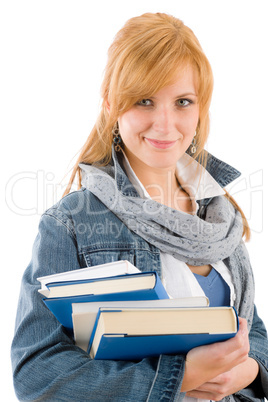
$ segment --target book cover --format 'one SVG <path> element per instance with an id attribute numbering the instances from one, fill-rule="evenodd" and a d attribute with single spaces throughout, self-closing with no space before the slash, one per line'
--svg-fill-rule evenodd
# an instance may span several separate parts
<path id="1" fill-rule="evenodd" d="M 98 278 L 114 276 L 126 274 L 130 274 L 142 272 L 127 260 L 121 260 L 109 263 L 93 266 L 67 271 L 61 273 L 49 275 L 37 278 L 37 279 L 41 284 L 41 288 L 38 292 L 42 293 L 42 290 L 47 289 L 46 284 L 64 281 L 82 280 Z"/>
<path id="2" fill-rule="evenodd" d="M 91 358 L 109 360 L 140 360 L 147 357 L 159 356 L 161 354 L 185 354 L 194 347 L 205 345 L 226 340 L 234 337 L 238 330 L 239 325 L 237 313 L 233 307 L 207 307 L 203 308 L 187 308 L 167 310 L 166 309 L 146 311 L 147 309 L 106 310 L 100 308 L 92 334 L 88 350 Z"/>
<path id="3" fill-rule="evenodd" d="M 109 292 L 97 294 L 93 293 L 66 297 L 55 297 L 51 298 L 47 297 L 43 299 L 44 302 L 62 325 L 73 335 L 72 310 L 72 303 L 98 302 L 103 301 L 137 300 L 169 299 L 169 297 L 162 284 L 161 280 L 156 272 L 146 272 L 144 273 L 130 274 L 107 278 L 95 279 L 86 282 L 94 283 L 101 282 L 105 285 L 104 287 L 109 290 Z M 149 287 L 140 289 L 139 287 L 135 290 L 125 291 L 126 285 L 125 287 L 126 282 L 136 281 L 137 277 L 146 279 L 149 278 L 152 285 Z M 113 283 L 120 282 L 122 279 L 122 287 L 120 292 L 117 285 L 117 291 L 113 291 Z M 46 285 L 50 290 L 50 283 Z"/>
<path id="4" fill-rule="evenodd" d="M 139 308 L 139 307 L 146 308 L 166 308 L 189 307 L 204 307 L 209 305 L 209 301 L 207 297 L 203 296 L 198 297 L 189 297 L 174 299 L 139 300 L 129 301 L 111 301 L 107 302 L 103 301 L 86 303 L 72 303 L 72 315 L 75 344 L 85 351 L 87 351 L 89 342 L 99 308 L 116 308 L 116 309 L 132 307 Z"/>

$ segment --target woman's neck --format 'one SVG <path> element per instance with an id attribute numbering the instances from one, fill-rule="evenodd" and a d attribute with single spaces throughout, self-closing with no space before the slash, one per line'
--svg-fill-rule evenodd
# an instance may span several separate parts
<path id="1" fill-rule="evenodd" d="M 136 161 L 129 161 L 133 170 L 140 181 L 152 199 L 162 204 L 175 209 L 180 210 L 187 213 L 193 213 L 192 203 L 190 198 L 188 194 L 184 191 L 179 182 L 177 178 L 176 171 L 176 166 L 164 169 L 152 168 L 148 166 L 143 166 L 143 164 Z"/>
<path id="2" fill-rule="evenodd" d="M 180 185 L 177 179 L 175 170 L 169 170 L 164 172 L 148 175 L 144 175 L 138 176 L 151 198 L 160 203 L 169 206 L 174 206 L 174 200 L 180 191 L 181 189 Z"/>

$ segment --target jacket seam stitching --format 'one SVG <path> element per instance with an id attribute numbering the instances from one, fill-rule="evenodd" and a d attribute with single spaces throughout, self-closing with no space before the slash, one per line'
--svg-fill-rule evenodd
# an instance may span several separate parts
<path id="1" fill-rule="evenodd" d="M 65 222 L 61 220 L 56 216 L 47 212 L 43 215 L 46 216 L 48 216 L 54 219 L 60 223 L 61 225 L 66 227 L 66 228 L 73 238 L 73 239 L 77 238 L 75 236 L 75 232 L 70 229 L 66 224 Z"/>
<path id="2" fill-rule="evenodd" d="M 89 253 L 93 252 L 104 251 L 109 250 L 109 251 L 113 250 L 117 251 L 118 250 L 136 250 L 148 252 L 158 255 L 158 250 L 156 251 L 151 251 L 144 247 L 137 247 L 137 245 L 128 243 L 127 245 L 119 245 L 119 247 L 115 247 L 115 246 L 108 243 L 102 247 L 96 247 L 96 248 L 92 246 L 87 247 L 84 249 L 81 248 L 81 253 Z"/>
<path id="3" fill-rule="evenodd" d="M 151 387 L 147 398 L 146 401 L 147 402 L 149 402 L 149 399 L 152 393 L 152 392 L 154 386 L 159 372 L 161 360 L 162 359 L 162 355 L 160 355 L 159 358 L 158 362 L 155 376 Z"/>

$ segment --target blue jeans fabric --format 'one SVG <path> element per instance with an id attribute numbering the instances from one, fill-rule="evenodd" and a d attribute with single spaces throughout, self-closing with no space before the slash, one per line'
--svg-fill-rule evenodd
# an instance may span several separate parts
<path id="1" fill-rule="evenodd" d="M 64 329 L 44 304 L 38 291 L 40 285 L 36 278 L 42 276 L 123 259 L 127 259 L 142 271 L 157 271 L 161 276 L 160 251 L 130 231 L 116 216 L 106 209 L 101 202 L 88 191 L 84 189 L 70 194 L 43 215 L 40 221 L 39 232 L 34 244 L 32 259 L 23 276 L 16 323 L 16 328 L 12 348 L 12 359 L 15 391 L 19 399 L 25 401 L 151 401 L 173 401 L 182 400 L 184 395 L 180 390 L 184 373 L 185 357 L 181 355 L 169 356 L 163 355 L 158 358 L 149 358 L 136 362 L 91 360 L 87 354 L 75 345 Z M 268 395 L 268 380 L 267 367 L 268 347 L 266 330 L 255 309 L 253 324 L 250 333 L 251 355 L 260 365 L 259 381 L 234 396 L 237 400 L 246 400 L 257 401 Z"/>

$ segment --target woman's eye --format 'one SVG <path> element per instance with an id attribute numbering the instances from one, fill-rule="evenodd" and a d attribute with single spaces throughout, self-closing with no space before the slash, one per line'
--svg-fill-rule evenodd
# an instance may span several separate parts
<path id="1" fill-rule="evenodd" d="M 178 99 L 177 104 L 180 106 L 185 107 L 192 103 L 192 101 L 185 99 Z"/>
<path id="2" fill-rule="evenodd" d="M 142 99 L 141 101 L 137 102 L 138 105 L 145 106 L 150 106 L 152 105 L 152 101 L 149 99 Z"/>

